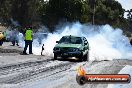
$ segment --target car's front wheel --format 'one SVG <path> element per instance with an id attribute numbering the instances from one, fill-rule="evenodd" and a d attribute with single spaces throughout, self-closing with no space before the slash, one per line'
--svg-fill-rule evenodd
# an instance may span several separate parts
<path id="1" fill-rule="evenodd" d="M 88 61 L 89 59 L 89 52 L 87 52 L 84 56 L 84 61 Z"/>
<path id="2" fill-rule="evenodd" d="M 58 59 L 57 58 L 57 54 L 54 53 L 54 60 Z"/>
<path id="3" fill-rule="evenodd" d="M 81 54 L 81 56 L 80 54 L 78 58 L 81 63 L 83 60 L 83 54 Z"/>

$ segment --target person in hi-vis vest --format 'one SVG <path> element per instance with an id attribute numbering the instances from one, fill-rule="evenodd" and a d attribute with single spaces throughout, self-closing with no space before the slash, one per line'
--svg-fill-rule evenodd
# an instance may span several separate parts
<path id="1" fill-rule="evenodd" d="M 26 52 L 28 45 L 29 47 L 29 54 L 33 54 L 32 51 L 32 47 L 33 35 L 32 27 L 28 27 L 27 29 L 26 27 L 25 38 L 25 45 L 24 49 L 23 54 L 27 54 Z"/>

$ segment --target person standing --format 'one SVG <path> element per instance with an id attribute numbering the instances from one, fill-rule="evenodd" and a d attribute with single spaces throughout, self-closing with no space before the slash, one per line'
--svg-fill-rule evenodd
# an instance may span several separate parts
<path id="1" fill-rule="evenodd" d="M 16 43 L 17 46 L 19 46 L 18 43 L 18 35 L 19 33 L 17 29 L 13 29 L 15 30 L 12 30 L 12 37 L 11 35 L 12 39 L 12 43 L 14 47 Z"/>
<path id="2" fill-rule="evenodd" d="M 2 46 L 3 42 L 4 35 L 3 34 L 1 30 L 0 33 L 0 46 Z"/>
<path id="3" fill-rule="evenodd" d="M 131 38 L 130 43 L 132 46 L 132 40 Z"/>
<path id="4" fill-rule="evenodd" d="M 29 54 L 33 54 L 32 51 L 32 47 L 33 35 L 32 27 L 28 27 L 27 29 L 26 27 L 25 38 L 25 45 L 24 49 L 23 54 L 27 54 L 26 52 L 28 45 L 29 47 Z"/>

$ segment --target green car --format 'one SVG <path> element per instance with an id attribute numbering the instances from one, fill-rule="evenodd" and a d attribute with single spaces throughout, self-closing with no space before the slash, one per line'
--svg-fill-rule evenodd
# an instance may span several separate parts
<path id="1" fill-rule="evenodd" d="M 59 40 L 61 41 L 57 41 L 55 42 L 59 44 L 56 44 L 54 48 L 53 47 L 54 59 L 57 59 L 57 57 L 75 57 L 79 59 L 79 61 L 88 61 L 89 55 L 89 44 L 86 38 L 84 37 L 73 36 L 69 35 L 70 36 L 64 36 Z"/>

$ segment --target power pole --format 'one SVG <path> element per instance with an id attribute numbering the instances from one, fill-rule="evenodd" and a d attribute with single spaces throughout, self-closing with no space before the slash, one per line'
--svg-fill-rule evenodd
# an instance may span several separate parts
<path id="1" fill-rule="evenodd" d="M 93 9 L 93 15 L 92 19 L 93 17 L 92 24 L 95 25 L 95 4 L 96 0 L 94 0 Z"/>

